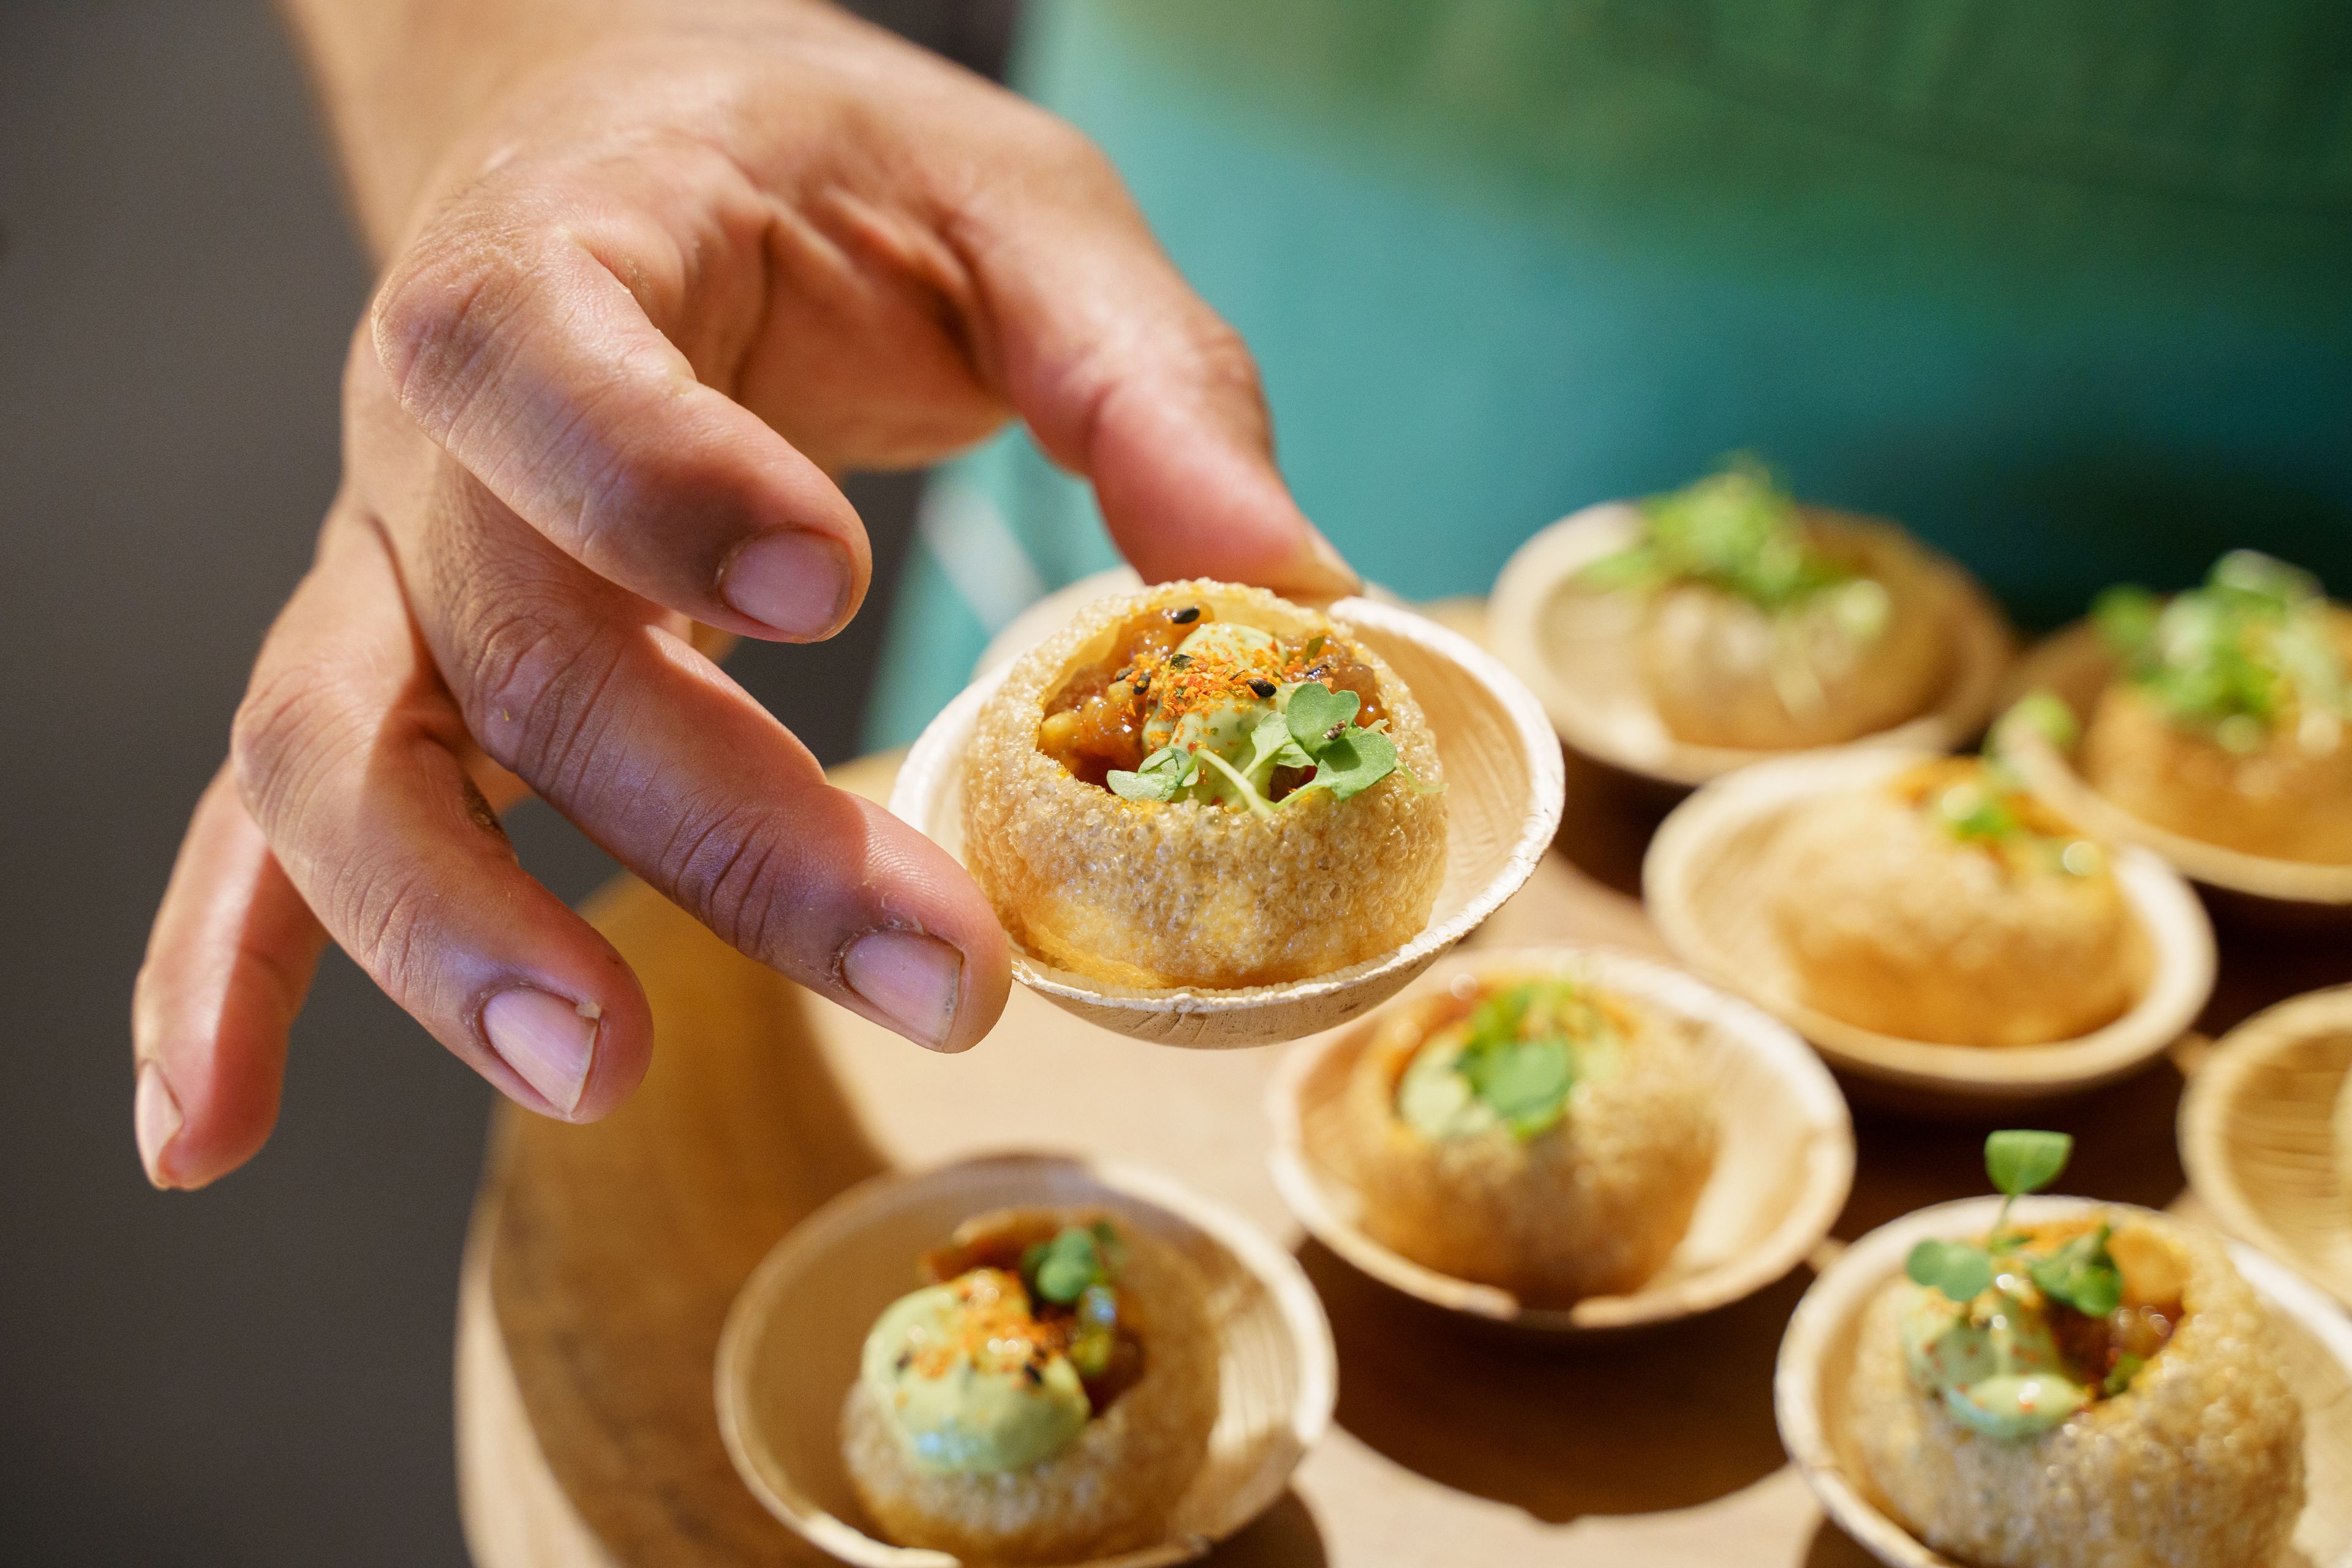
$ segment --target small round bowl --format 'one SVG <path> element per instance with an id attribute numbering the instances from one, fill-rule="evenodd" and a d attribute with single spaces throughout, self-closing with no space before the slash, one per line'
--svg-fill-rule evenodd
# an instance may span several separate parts
<path id="1" fill-rule="evenodd" d="M 2253 855 L 2188 837 L 2147 822 L 2101 795 L 2076 770 L 2072 753 L 2030 725 L 2003 726 L 1998 739 L 2003 755 L 2036 795 L 2095 836 L 2108 842 L 2138 845 L 2158 854 L 2190 879 L 2259 913 L 2316 915 L 2331 921 L 2352 913 L 2352 865 L 2329 865 Z M 2089 623 L 2078 623 L 2047 637 L 2019 662 L 2005 686 L 2012 699 L 2039 689 L 2063 700 L 2081 724 L 2087 724 L 2098 698 L 2116 674 L 2116 662 Z"/>
<path id="2" fill-rule="evenodd" d="M 1358 1227 L 1362 1201 L 1330 1155 L 1349 1075 L 1379 1026 L 1377 1017 L 1362 1019 L 1293 1047 L 1270 1086 L 1266 1106 L 1276 1136 L 1270 1162 L 1278 1190 L 1307 1231 L 1353 1267 L 1406 1295 L 1443 1309 L 1545 1334 L 1581 1334 L 1666 1322 L 1726 1306 L 1784 1278 L 1827 1234 L 1848 1196 L 1855 1164 L 1854 1135 L 1844 1102 L 1828 1071 L 1792 1033 L 1760 1012 L 1660 963 L 1603 948 L 1480 950 L 1451 956 L 1412 986 L 1413 994 L 1478 980 L 1482 974 L 1551 970 L 1643 1001 L 1688 1024 L 1700 1066 L 1715 1086 L 1720 1140 L 1717 1160 L 1686 1234 L 1660 1271 L 1632 1294 L 1587 1298 L 1566 1307 L 1528 1305 L 1506 1289 L 1439 1273 L 1392 1251 Z"/>
<path id="3" fill-rule="evenodd" d="M 1910 1249 L 1922 1238 L 1977 1236 L 1990 1227 L 2000 1199 L 1986 1197 L 1943 1204 L 1912 1214 L 1868 1234 L 1844 1251 L 1811 1286 L 1791 1318 L 1779 1352 L 1774 1382 L 1775 1412 L 1783 1445 L 1832 1521 L 1889 1568 L 1967 1568 L 1920 1543 L 1880 1506 L 1848 1429 L 1846 1390 L 1853 1371 L 1862 1310 L 1881 1285 L 1902 1270 Z M 2307 1501 L 2289 1553 L 2275 1568 L 2340 1564 L 2352 1548 L 2352 1326 L 2332 1304 L 2287 1269 L 2249 1247 L 2231 1245 L 2230 1258 L 2274 1318 L 2277 1347 L 2305 1410 Z M 2067 1196 L 2020 1199 L 2014 1214 L 2027 1223 L 2059 1219 L 2089 1203 Z"/>
<path id="4" fill-rule="evenodd" d="M 1302 981 L 1243 988 L 1134 988 L 1091 979 L 1045 962 L 1014 944 L 1013 972 L 1020 982 L 1091 1023 L 1133 1037 L 1194 1048 L 1239 1047 L 1292 1039 L 1342 1023 L 1389 997 L 1492 914 L 1530 875 L 1558 830 L 1564 797 L 1564 759 L 1534 697 L 1496 661 L 1464 637 L 1402 606 L 1350 596 L 1328 606 L 1328 616 L 1385 659 L 1417 700 L 1431 725 L 1446 781 L 1448 865 L 1429 922 L 1412 942 L 1351 966 Z M 962 770 L 980 711 L 1005 678 L 1002 667 L 974 681 L 926 728 L 898 774 L 890 809 L 961 858 Z"/>
<path id="5" fill-rule="evenodd" d="M 2275 1005 L 2225 1035 L 2191 1077 L 2179 1113 L 2179 1148 L 2193 1190 L 2222 1229 L 2290 1264 L 2347 1307 L 2352 1307 L 2352 1187 L 2347 1186 L 2340 1118 L 2347 1076 L 2352 1076 L 2352 985 L 2312 993 Z"/>
<path id="6" fill-rule="evenodd" d="M 1560 737 L 1588 757 L 1658 783 L 1688 787 L 1783 752 L 1696 744 L 1676 739 L 1660 719 L 1643 682 L 1633 643 L 1639 616 L 1622 596 L 1579 591 L 1574 581 L 1588 566 L 1636 542 L 1642 524 L 1637 508 L 1621 500 L 1587 508 L 1536 533 L 1509 559 L 1496 581 L 1489 606 L 1489 646 L 1534 689 Z M 1985 726 L 2013 653 L 2013 639 L 2000 609 L 1969 574 L 1944 556 L 1919 545 L 1949 627 L 1954 667 L 1941 697 L 1927 713 L 1856 742 L 1944 751 L 1961 745 Z"/>
<path id="7" fill-rule="evenodd" d="M 1328 1427 L 1336 1399 L 1336 1350 L 1320 1304 L 1297 1263 L 1240 1217 L 1147 1171 L 1063 1157 L 1013 1153 L 872 1179 L 838 1196 L 797 1226 L 754 1270 L 730 1310 L 715 1362 L 718 1415 L 724 1442 L 740 1479 L 772 1514 L 812 1544 L 858 1568 L 956 1568 L 950 1553 L 891 1545 L 867 1534 L 841 1457 L 840 1415 L 867 1331 L 886 1306 L 918 1285 L 917 1262 L 966 1218 L 1006 1205 L 1099 1205 L 1185 1255 L 1201 1273 L 1221 1345 L 1220 1409 L 1206 1458 L 1157 1545 L 1089 1564 L 1089 1568 L 1139 1568 L 1191 1561 L 1250 1521 L 1280 1496 L 1297 1460 Z"/>
<path id="8" fill-rule="evenodd" d="M 1764 1007 L 1808 1038 L 1833 1067 L 1914 1107 L 1988 1110 L 2076 1092 L 2127 1077 L 2189 1030 L 2213 988 L 2216 961 L 2211 924 L 2187 882 L 2154 854 L 2125 846 L 2113 852 L 2114 872 L 2149 943 L 2148 978 L 2139 999 L 2121 1018 L 2088 1035 L 2040 1046 L 1981 1047 L 1907 1040 L 1853 1026 L 1804 1005 L 1771 914 L 1770 845 L 1791 810 L 1825 794 L 1870 787 L 1936 754 L 1861 745 L 1796 754 L 1743 771 L 1700 789 L 1668 816 L 1643 861 L 1643 884 L 1651 916 L 1675 953 L 1696 971 Z"/>

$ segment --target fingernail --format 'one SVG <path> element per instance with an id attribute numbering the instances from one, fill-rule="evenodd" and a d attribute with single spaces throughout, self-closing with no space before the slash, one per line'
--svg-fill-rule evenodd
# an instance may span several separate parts
<path id="1" fill-rule="evenodd" d="M 184 1124 L 183 1113 L 159 1065 L 150 1060 L 140 1065 L 134 1096 L 134 1133 L 142 1162 L 152 1185 L 163 1190 L 174 1185 L 166 1173 L 164 1163 L 170 1146 Z"/>
<path id="2" fill-rule="evenodd" d="M 851 990 L 886 1015 L 902 1033 L 932 1049 L 943 1049 L 953 1025 L 962 965 L 961 953 L 942 941 L 918 932 L 881 930 L 866 933 L 847 949 L 843 959 L 843 975 Z"/>
<path id="3" fill-rule="evenodd" d="M 519 988 L 496 995 L 482 1008 L 482 1028 L 493 1050 L 560 1112 L 568 1116 L 577 1108 L 591 1068 L 600 1014 L 594 1004 L 580 1004 L 534 988 Z"/>
<path id="4" fill-rule="evenodd" d="M 740 546 L 723 567 L 719 586 L 721 596 L 731 608 L 781 635 L 816 637 L 833 629 L 844 614 L 850 590 L 850 568 L 846 551 L 835 540 L 802 530 L 757 536 Z"/>

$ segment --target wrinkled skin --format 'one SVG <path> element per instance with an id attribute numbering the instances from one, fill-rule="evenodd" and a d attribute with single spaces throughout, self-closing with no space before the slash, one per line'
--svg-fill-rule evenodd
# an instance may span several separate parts
<path id="1" fill-rule="evenodd" d="M 708 657 L 730 636 L 816 640 L 857 612 L 871 574 L 863 525 L 829 475 L 935 459 L 1020 416 L 1053 457 L 1092 480 L 1118 544 L 1147 577 L 1204 574 L 1307 594 L 1345 592 L 1352 579 L 1283 489 L 1249 355 L 1161 257 L 1108 163 L 1071 129 L 976 78 L 827 8 L 790 0 L 654 5 L 630 0 L 417 0 L 377 12 L 351 0 L 294 0 L 341 132 L 362 222 L 389 259 L 352 347 L 344 385 L 344 476 L 308 574 L 263 645 L 221 772 L 200 801 L 158 917 L 133 1005 L 139 1145 L 157 1185 L 201 1186 L 251 1157 L 274 1125 L 288 1034 L 323 944 L 332 939 L 449 1048 L 527 1107 L 583 1121 L 609 1111 L 640 1079 L 654 1043 L 644 994 L 611 945 L 517 866 L 494 812 L 530 790 L 730 942 L 839 1003 L 936 1049 L 969 1047 L 995 1020 L 1009 984 L 1005 941 L 984 899 L 946 854 L 880 809 L 826 784 L 813 757 Z"/>

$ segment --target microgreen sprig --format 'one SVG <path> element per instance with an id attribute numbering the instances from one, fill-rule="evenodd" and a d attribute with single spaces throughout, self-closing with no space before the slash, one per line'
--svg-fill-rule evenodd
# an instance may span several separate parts
<path id="1" fill-rule="evenodd" d="M 1529 982 L 1499 989 L 1484 999 L 1469 1018 L 1466 1041 L 1453 1066 L 1508 1129 L 1522 1141 L 1535 1137 L 1561 1121 L 1579 1071 L 1571 1032 L 1589 1039 L 1604 1026 L 1599 1014 L 1565 984 Z"/>
<path id="2" fill-rule="evenodd" d="M 2105 642 L 2124 659 L 2127 677 L 2177 723 L 2208 731 L 2227 751 L 2250 752 L 2292 710 L 2315 750 L 2329 749 L 2352 710 L 2352 687 L 2329 626 L 2329 611 L 2320 585 L 2308 573 L 2256 552 L 2240 549 L 2217 561 L 2203 585 L 2166 602 L 2137 584 L 2109 589 L 2094 605 L 2091 618 Z"/>
<path id="3" fill-rule="evenodd" d="M 1250 735 L 1250 755 L 1239 767 L 1205 746 L 1192 751 L 1167 745 L 1150 754 L 1133 772 L 1112 770 L 1106 782 L 1114 794 L 1130 800 L 1172 801 L 1200 782 L 1203 763 L 1222 776 L 1238 800 L 1255 816 L 1269 816 L 1280 805 L 1319 788 L 1343 802 L 1402 768 L 1394 742 L 1386 734 L 1353 723 L 1362 700 L 1355 691 L 1335 691 L 1313 680 L 1293 688 L 1281 710 L 1263 715 Z M 1275 767 L 1313 768 L 1314 773 L 1279 803 L 1270 802 L 1255 782 Z"/>
<path id="4" fill-rule="evenodd" d="M 1989 1135 L 1985 1147 L 1986 1173 L 2005 1198 L 1985 1243 L 1932 1238 L 1918 1243 L 1906 1258 L 1906 1275 L 1916 1283 L 1938 1291 L 1956 1303 L 1967 1304 L 1992 1285 L 2005 1261 L 2012 1264 L 2026 1237 L 2008 1231 L 2010 1211 L 2018 1196 L 2045 1189 L 2063 1170 L 2072 1152 L 2073 1138 L 2059 1132 L 2007 1129 Z M 2025 1261 L 2026 1273 L 2044 1294 L 2094 1318 L 2113 1312 L 2121 1300 L 2121 1277 L 2107 1247 L 2111 1228 L 2105 1226 L 2075 1237 L 2045 1258 Z"/>
<path id="5" fill-rule="evenodd" d="M 1827 589 L 1853 581 L 1856 574 L 1816 548 L 1801 530 L 1800 508 L 1754 456 L 1742 453 L 1728 459 L 1722 470 L 1684 489 L 1642 501 L 1643 537 L 1634 546 L 1593 563 L 1581 575 L 1591 587 L 1653 591 L 1676 582 L 1697 582 L 1719 588 L 1772 613 L 1790 609 Z"/>

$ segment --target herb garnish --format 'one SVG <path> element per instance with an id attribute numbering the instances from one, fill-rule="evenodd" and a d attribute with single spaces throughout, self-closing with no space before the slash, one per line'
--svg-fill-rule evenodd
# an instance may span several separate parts
<path id="1" fill-rule="evenodd" d="M 1520 1141 L 1531 1140 L 1561 1122 L 1582 1065 L 1580 1053 L 1608 1036 L 1607 1018 L 1580 987 L 1566 980 L 1531 980 L 1497 988 L 1483 998 L 1459 1026 L 1460 1043 L 1450 1057 L 1410 1068 L 1400 1096 L 1418 1108 L 1406 1112 L 1410 1119 L 1474 1130 L 1485 1118 L 1456 1121 L 1475 1101 Z M 1448 1079 L 1458 1087 L 1443 1090 Z"/>
<path id="2" fill-rule="evenodd" d="M 1339 801 L 1360 794 L 1401 767 L 1394 743 L 1386 734 L 1353 724 L 1362 700 L 1354 691 L 1334 691 L 1312 680 L 1293 689 L 1280 710 L 1264 714 L 1249 735 L 1250 755 L 1238 766 L 1205 745 L 1191 751 L 1166 745 L 1147 757 L 1135 771 L 1113 770 L 1107 774 L 1108 787 L 1124 799 L 1171 802 L 1200 781 L 1203 763 L 1222 775 L 1244 807 L 1263 817 L 1312 790 L 1324 789 Z M 1260 784 L 1277 766 L 1315 771 L 1278 803 L 1268 800 Z"/>
<path id="3" fill-rule="evenodd" d="M 1790 609 L 1822 592 L 1861 580 L 1856 572 L 1825 554 L 1807 538 L 1795 500 L 1776 484 L 1769 470 L 1751 454 L 1738 454 L 1728 459 L 1721 471 L 1675 492 L 1648 498 L 1640 504 L 1644 529 L 1640 542 L 1588 566 L 1582 579 L 1595 587 L 1653 590 L 1678 582 L 1702 583 L 1742 598 L 1770 613 Z"/>
<path id="4" fill-rule="evenodd" d="M 2228 553 L 2214 564 L 2204 585 L 2166 602 L 2137 584 L 2109 589 L 2094 603 L 2091 618 L 2105 642 L 2124 658 L 2127 679 L 2178 724 L 2204 733 L 2227 751 L 2253 752 L 2284 721 L 2294 720 L 2299 742 L 2315 752 L 2332 749 L 2352 710 L 2343 657 L 2331 633 L 2331 613 L 2318 582 L 2305 572 L 2257 552 L 2242 550 Z"/>
<path id="5" fill-rule="evenodd" d="M 1985 1164 L 1989 1177 L 2005 1199 L 1984 1243 L 1932 1238 L 1917 1243 L 1906 1258 L 1906 1274 L 1911 1280 L 1964 1306 L 1990 1287 L 2004 1265 L 2014 1268 L 2019 1263 L 2043 1294 L 2093 1318 L 2113 1313 L 2121 1300 L 2121 1277 L 2107 1247 L 2112 1229 L 2105 1225 L 2077 1237 L 2044 1258 L 2027 1259 L 2021 1255 L 2028 1237 L 2007 1230 L 2008 1217 L 2017 1196 L 2044 1189 L 2063 1169 L 2072 1152 L 2073 1138 L 2058 1132 L 2011 1130 L 1993 1132 L 1985 1142 Z"/>

